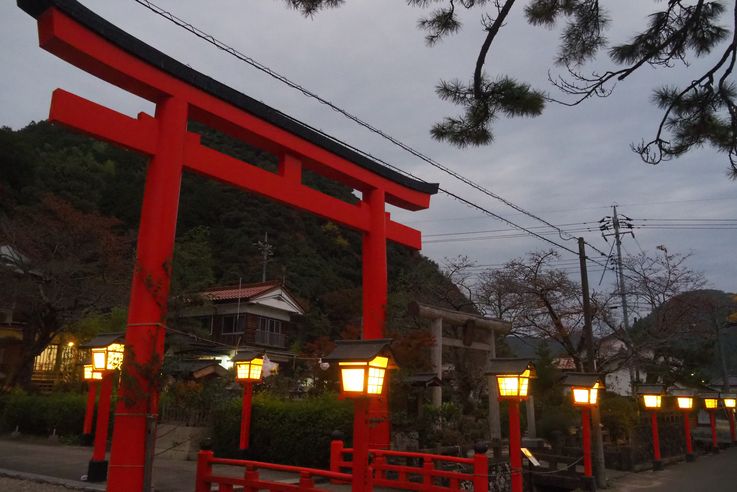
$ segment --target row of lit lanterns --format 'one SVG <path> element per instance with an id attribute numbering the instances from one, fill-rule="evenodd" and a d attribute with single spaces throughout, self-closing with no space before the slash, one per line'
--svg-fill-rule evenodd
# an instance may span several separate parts
<path id="1" fill-rule="evenodd" d="M 737 408 L 737 396 L 732 394 L 722 394 L 714 393 L 697 396 L 683 395 L 674 395 L 677 406 L 680 410 L 693 410 L 696 398 L 703 400 L 704 406 L 707 410 L 714 410 L 718 408 L 720 400 L 726 409 L 733 409 Z M 651 393 L 642 393 L 643 403 L 644 407 L 648 409 L 657 409 L 662 408 L 663 398 L 670 395 Z"/>

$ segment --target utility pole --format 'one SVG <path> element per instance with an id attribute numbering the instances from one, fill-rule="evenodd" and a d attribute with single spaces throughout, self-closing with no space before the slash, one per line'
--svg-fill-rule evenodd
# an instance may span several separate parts
<path id="1" fill-rule="evenodd" d="M 262 256 L 262 282 L 266 282 L 267 274 L 267 265 L 270 260 L 270 257 L 273 256 L 273 247 L 268 241 L 268 232 L 266 232 L 263 241 L 259 240 L 255 245 L 260 249 Z"/>
<path id="2" fill-rule="evenodd" d="M 625 233 L 621 233 L 622 226 L 616 205 L 612 206 L 613 211 L 611 219 L 611 225 L 613 230 L 613 234 L 605 234 L 603 231 L 608 230 L 608 218 L 602 219 L 604 223 L 601 228 L 604 239 L 609 235 L 613 235 L 615 239 L 615 244 L 617 252 L 617 258 L 618 288 L 621 300 L 624 334 L 629 345 L 630 353 L 632 359 L 632 363 L 629 368 L 631 383 L 631 391 L 634 396 L 636 389 L 635 387 L 639 380 L 639 374 L 637 368 L 637 356 L 631 336 L 630 331 L 628 307 L 626 293 L 626 288 L 624 280 L 622 255 L 621 250 L 621 236 L 628 233 L 633 234 L 631 230 Z M 631 220 L 625 217 L 627 221 Z M 626 224 L 631 228 L 628 222 Z"/>
<path id="3" fill-rule="evenodd" d="M 585 363 L 585 368 L 586 372 L 595 373 L 597 369 L 596 367 L 591 310 L 590 303 L 585 244 L 583 237 L 579 237 L 578 240 L 581 280 L 583 301 L 584 319 L 584 337 L 586 345 L 587 357 Z M 607 488 L 607 482 L 602 435 L 601 430 L 601 421 L 599 408 L 598 404 L 591 407 L 591 420 L 592 430 L 593 452 L 592 460 L 597 487 L 602 488 Z"/>

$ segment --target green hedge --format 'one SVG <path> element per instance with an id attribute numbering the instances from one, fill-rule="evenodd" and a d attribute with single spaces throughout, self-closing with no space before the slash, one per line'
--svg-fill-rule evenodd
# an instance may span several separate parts
<path id="1" fill-rule="evenodd" d="M 340 430 L 349 438 L 352 429 L 353 407 L 350 401 L 340 401 L 333 395 L 301 400 L 281 400 L 269 395 L 262 394 L 254 396 L 252 410 L 250 447 L 247 458 L 255 460 L 312 467 L 326 468 L 329 463 L 329 452 L 330 434 L 335 430 Z M 241 401 L 237 399 L 228 399 L 215 406 L 212 417 L 212 439 L 213 449 L 218 457 L 239 456 L 238 448 L 240 431 Z"/>
<path id="2" fill-rule="evenodd" d="M 86 396 L 78 393 L 57 393 L 49 395 L 31 395 L 20 392 L 15 392 L 3 397 L 0 403 L 0 430 L 4 432 L 14 431 L 17 426 L 22 433 L 41 435 L 50 435 L 55 428 L 58 435 L 63 436 L 80 435 L 82 430 L 86 403 Z"/>

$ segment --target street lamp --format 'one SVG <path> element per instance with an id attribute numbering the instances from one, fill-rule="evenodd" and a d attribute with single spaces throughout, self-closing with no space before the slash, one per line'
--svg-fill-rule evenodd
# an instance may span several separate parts
<path id="1" fill-rule="evenodd" d="M 593 475 L 591 449 L 591 422 L 590 417 L 591 407 L 598 405 L 599 399 L 599 392 L 604 389 L 604 380 L 602 376 L 598 374 L 584 373 L 575 373 L 566 373 L 562 381 L 562 385 L 570 387 L 574 406 L 581 407 L 582 417 L 582 438 L 584 469 L 584 479 L 589 490 L 593 490 L 594 484 L 592 479 Z"/>
<path id="2" fill-rule="evenodd" d="M 110 409 L 114 375 L 115 371 L 121 367 L 124 355 L 124 335 L 120 333 L 108 333 L 98 335 L 79 347 L 91 350 L 91 363 L 89 368 L 85 366 L 85 376 L 90 375 L 90 381 L 100 380 L 100 391 L 92 457 L 88 466 L 87 480 L 91 482 L 99 482 L 107 480 L 107 469 L 106 450 Z M 89 412 L 90 397 L 94 403 L 94 397 L 88 396 L 88 410 Z M 85 416 L 85 425 L 89 417 L 91 426 L 91 416 Z"/>
<path id="3" fill-rule="evenodd" d="M 511 492 L 522 492 L 523 488 L 522 472 L 520 422 L 519 405 L 520 401 L 527 398 L 529 391 L 529 379 L 536 377 L 535 367 L 529 359 L 491 359 L 487 375 L 495 377 L 498 390 L 499 400 L 508 400 L 509 424 L 509 448 L 511 479 Z"/>
<path id="4" fill-rule="evenodd" d="M 236 377 L 236 381 L 242 383 L 244 388 L 243 395 L 239 447 L 241 451 L 245 451 L 249 446 L 250 429 L 252 402 L 253 384 L 261 381 L 263 373 L 264 360 L 262 356 L 253 352 L 239 352 L 231 359 L 235 367 Z"/>
<path id="5" fill-rule="evenodd" d="M 730 426 L 730 436 L 731 444 L 734 445 L 737 441 L 737 437 L 735 431 L 735 409 L 737 406 L 737 395 L 733 394 L 722 394 L 721 396 L 723 404 L 727 412 Z"/>
<path id="6" fill-rule="evenodd" d="M 713 392 L 715 393 L 703 393 L 699 396 L 703 400 L 705 408 L 709 414 L 712 440 L 711 441 L 711 450 L 713 454 L 718 454 L 720 450 L 719 448 L 716 424 L 716 413 L 719 407 L 719 403 L 720 397 L 719 393 Z"/>
<path id="7" fill-rule="evenodd" d="M 368 456 L 369 422 L 368 415 L 369 401 L 381 397 L 385 387 L 386 370 L 395 367 L 390 347 L 391 339 L 375 339 L 373 340 L 354 340 L 336 341 L 336 348 L 322 360 L 330 362 L 335 361 L 340 371 L 341 394 L 354 400 L 353 461 L 353 469 L 352 492 L 362 492 L 371 490 L 370 477 L 371 471 L 368 467 Z"/>
<path id="8" fill-rule="evenodd" d="M 695 460 L 692 443 L 690 419 L 690 414 L 694 407 L 694 393 L 686 389 L 674 389 L 671 393 L 676 399 L 677 407 L 683 414 L 684 429 L 686 448 L 686 461 L 691 462 Z"/>
<path id="9" fill-rule="evenodd" d="M 661 458 L 657 416 L 657 412 L 662 406 L 662 398 L 665 394 L 665 390 L 664 385 L 654 384 L 648 385 L 640 385 L 638 388 L 638 394 L 642 396 L 643 405 L 651 414 L 651 423 L 654 459 L 653 462 L 653 471 L 659 471 L 663 469 Z"/>

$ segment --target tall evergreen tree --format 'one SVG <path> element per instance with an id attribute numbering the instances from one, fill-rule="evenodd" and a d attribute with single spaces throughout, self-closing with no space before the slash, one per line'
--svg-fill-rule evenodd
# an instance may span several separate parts
<path id="1" fill-rule="evenodd" d="M 683 86 L 665 85 L 654 90 L 653 101 L 663 111 L 653 136 L 631 146 L 645 162 L 655 164 L 680 156 L 694 148 L 709 145 L 728 156 L 730 176 L 737 180 L 737 92 L 733 80 L 733 72 L 737 58 L 737 5 L 720 0 L 677 0 L 657 1 L 645 27 L 632 35 L 628 42 L 612 46 L 607 42 L 606 31 L 613 22 L 601 0 L 416 0 L 407 0 L 407 4 L 424 9 L 436 7 L 418 22 L 418 27 L 426 33 L 425 40 L 431 46 L 462 30 L 461 13 L 463 9 L 478 11 L 485 36 L 478 51 L 470 80 L 441 81 L 437 87 L 438 96 L 455 104 L 461 109 L 461 114 L 445 118 L 431 128 L 432 137 L 460 146 L 489 144 L 493 139 L 492 125 L 499 116 L 538 116 L 550 101 L 573 107 L 593 97 L 606 97 L 612 93 L 616 84 L 624 81 L 644 68 L 671 69 L 679 65 L 689 71 L 691 82 Z M 523 8 L 527 24 L 550 28 L 561 26 L 559 50 L 554 63 L 563 74 L 550 76 L 550 81 L 563 95 L 564 99 L 559 99 L 509 75 L 487 73 L 485 67 L 514 8 Z M 341 6 L 346 0 L 283 0 L 309 17 L 323 9 Z M 585 66 L 606 50 L 612 67 L 605 70 L 590 70 Z M 695 60 L 714 55 L 707 63 L 692 64 Z"/>

